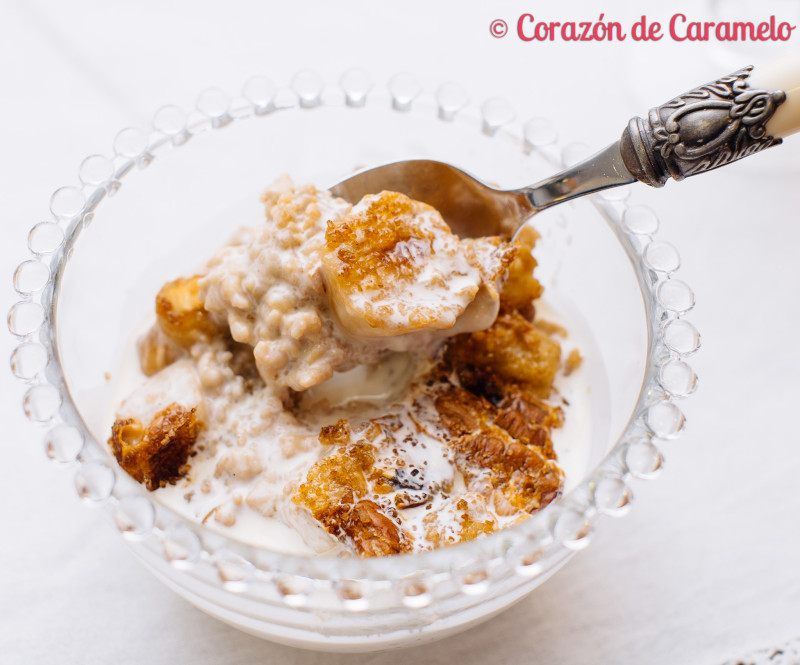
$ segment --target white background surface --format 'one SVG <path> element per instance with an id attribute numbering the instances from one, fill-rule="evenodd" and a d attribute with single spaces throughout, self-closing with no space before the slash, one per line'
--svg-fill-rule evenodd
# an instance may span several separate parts
<path id="1" fill-rule="evenodd" d="M 695 288 L 698 303 L 691 318 L 703 334 L 703 348 L 692 361 L 700 377 L 700 389 L 682 405 L 689 420 L 686 434 L 667 448 L 667 470 L 656 482 L 635 484 L 635 509 L 625 520 L 602 520 L 591 547 L 528 598 L 493 621 L 449 640 L 409 651 L 361 656 L 335 656 L 299 651 L 262 642 L 208 618 L 161 585 L 127 551 L 115 531 L 75 497 L 71 472 L 51 465 L 44 456 L 40 431 L 25 421 L 20 405 L 22 390 L 7 371 L 0 372 L 3 455 L 0 464 L 0 663 L 315 663 L 650 663 L 714 664 L 800 635 L 800 438 L 798 434 L 798 258 L 800 240 L 800 138 L 719 172 L 652 192 L 640 187 L 633 199 L 653 205 L 662 220 L 662 236 L 682 250 L 681 277 Z M 694 85 L 750 63 L 752 52 L 718 53 L 707 45 L 663 41 L 657 44 L 524 44 L 512 36 L 496 40 L 489 35 L 490 20 L 503 17 L 511 24 L 526 10 L 553 20 L 607 18 L 630 23 L 643 13 L 662 21 L 679 9 L 646 2 L 562 3 L 416 1 L 284 3 L 237 0 L 216 3 L 143 0 L 123 4 L 97 0 L 58 2 L 0 0 L 0 311 L 15 302 L 10 275 L 26 254 L 27 231 L 46 217 L 50 192 L 77 179 L 77 164 L 90 153 L 109 153 L 114 134 L 125 125 L 147 126 L 154 111 L 165 102 L 191 107 L 198 92 L 213 85 L 234 92 L 253 74 L 265 74 L 284 85 L 299 68 L 314 67 L 332 81 L 349 66 L 362 65 L 380 82 L 401 69 L 416 73 L 428 90 L 449 79 L 463 82 L 475 100 L 500 94 L 523 116 L 553 117 L 562 142 L 581 141 L 597 149 L 616 139 L 629 118 Z M 797 20 L 798 2 L 749 2 L 745 13 L 762 20 L 773 12 Z M 754 54 L 762 58 L 785 52 L 788 46 L 769 44 Z M 7 358 L 15 345 L 9 334 L 0 334 L 0 356 Z M 683 3 L 684 13 L 701 17 L 704 3 Z"/>

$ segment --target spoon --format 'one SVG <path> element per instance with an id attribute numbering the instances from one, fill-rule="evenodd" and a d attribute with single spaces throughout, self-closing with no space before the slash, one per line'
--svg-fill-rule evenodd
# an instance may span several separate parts
<path id="1" fill-rule="evenodd" d="M 395 162 L 362 171 L 331 187 L 332 193 L 354 204 L 365 195 L 387 190 L 400 192 L 436 208 L 458 236 L 467 237 L 498 235 L 510 237 L 533 215 L 549 207 L 590 193 L 639 181 L 654 187 L 662 187 L 670 177 L 677 180 L 716 168 L 780 143 L 783 137 L 800 130 L 800 51 L 757 70 L 751 66 L 696 88 L 649 111 L 647 119 L 633 117 L 619 140 L 591 157 L 537 184 L 513 190 L 496 190 L 455 166 L 434 160 L 411 160 Z"/>

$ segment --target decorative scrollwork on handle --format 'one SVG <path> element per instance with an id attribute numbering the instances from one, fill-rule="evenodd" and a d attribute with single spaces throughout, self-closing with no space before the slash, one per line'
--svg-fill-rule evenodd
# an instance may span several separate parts
<path id="1" fill-rule="evenodd" d="M 670 177 L 677 180 L 716 168 L 783 142 L 767 135 L 766 124 L 786 97 L 784 91 L 764 91 L 750 88 L 747 80 L 753 68 L 750 66 L 683 94 L 656 108 L 650 110 L 646 120 L 638 117 L 631 120 L 621 139 L 621 152 L 625 165 L 636 178 L 647 184 L 658 187 L 663 186 Z"/>

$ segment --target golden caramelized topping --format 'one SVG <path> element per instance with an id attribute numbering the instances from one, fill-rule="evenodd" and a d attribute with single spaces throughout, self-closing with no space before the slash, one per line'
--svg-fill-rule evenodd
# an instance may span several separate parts
<path id="1" fill-rule="evenodd" d="M 395 192 L 383 192 L 378 195 L 365 197 L 349 214 L 328 222 L 322 261 L 322 274 L 336 314 L 343 327 L 353 334 L 379 337 L 400 335 L 421 330 L 451 329 L 483 288 L 494 301 L 498 298 L 495 283 L 504 273 L 516 253 L 515 247 L 496 238 L 460 239 L 451 232 L 448 226 L 434 208 Z"/>
<path id="2" fill-rule="evenodd" d="M 560 364 L 561 349 L 559 343 L 517 312 L 501 312 L 493 326 L 487 330 L 455 337 L 447 347 L 448 360 L 456 366 L 468 370 L 478 362 L 498 378 L 507 381 L 517 382 L 538 391 L 546 397 L 550 391 Z"/>
<path id="3" fill-rule="evenodd" d="M 367 493 L 367 483 L 365 472 L 371 469 L 374 459 L 374 447 L 363 444 L 338 449 L 334 454 L 322 459 L 310 469 L 303 484 L 299 487 L 297 495 L 302 498 L 302 502 L 310 509 L 315 518 L 324 522 L 329 518 L 332 510 L 342 503 L 352 504 Z"/>
<path id="4" fill-rule="evenodd" d="M 523 309 L 527 307 L 536 299 L 541 296 L 543 289 L 540 283 L 534 276 L 534 270 L 538 263 L 532 255 L 532 251 L 540 235 L 529 223 L 521 229 L 514 240 L 518 250 L 515 258 L 508 268 L 507 277 L 501 292 L 501 303 L 504 308 L 515 309 Z"/>
<path id="5" fill-rule="evenodd" d="M 377 196 L 367 198 L 366 205 L 357 206 L 351 215 L 335 222 L 329 222 L 326 233 L 327 253 L 335 257 L 336 277 L 343 285 L 361 290 L 382 288 L 387 279 L 407 279 L 417 275 L 419 261 L 433 255 L 433 240 L 451 235 L 449 227 L 433 208 L 399 193 L 384 192 Z"/>
<path id="6" fill-rule="evenodd" d="M 365 556 L 383 556 L 400 553 L 411 549 L 408 537 L 400 531 L 397 525 L 382 512 L 377 504 L 368 500 L 361 500 L 345 512 L 340 522 L 343 533 L 351 539 L 358 554 Z"/>
<path id="7" fill-rule="evenodd" d="M 350 439 L 350 430 L 348 421 L 343 419 L 338 421 L 335 425 L 325 426 L 321 430 L 319 438 L 320 442 L 324 445 L 344 445 L 348 443 Z"/>
<path id="8" fill-rule="evenodd" d="M 180 278 L 164 285 L 158 294 L 156 300 L 156 314 L 159 327 L 168 338 L 183 347 L 188 347 L 198 341 L 212 337 L 219 332 L 217 327 L 206 310 L 199 294 L 199 281 L 202 276 L 198 275 L 190 278 Z"/>
<path id="9" fill-rule="evenodd" d="M 449 385 L 438 391 L 434 398 L 434 405 L 438 413 L 440 423 L 451 435 L 455 437 L 479 431 L 483 424 L 489 421 L 493 415 L 491 404 L 485 399 L 463 388 L 453 385 Z"/>
<path id="10" fill-rule="evenodd" d="M 495 423 L 515 438 L 526 444 L 537 446 L 544 456 L 549 459 L 555 459 L 555 454 L 552 447 L 552 442 L 549 437 L 550 431 L 563 425 L 563 413 L 560 408 L 551 406 L 537 399 L 532 395 L 521 393 L 514 394 L 499 410 Z"/>
<path id="11" fill-rule="evenodd" d="M 448 443 L 456 452 L 455 463 L 470 487 L 472 479 L 478 484 L 485 483 L 483 492 L 487 500 L 491 498 L 500 514 L 509 515 L 508 506 L 514 511 L 532 512 L 549 503 L 559 493 L 562 482 L 562 474 L 556 463 L 550 436 L 551 430 L 562 425 L 563 417 L 560 409 L 546 404 L 516 386 L 498 383 L 500 403 L 497 407 L 484 398 L 463 388 L 451 387 L 439 391 L 433 402 L 439 416 L 439 424 L 453 437 Z"/>
<path id="12" fill-rule="evenodd" d="M 527 445 L 513 438 L 507 431 L 492 425 L 486 425 L 480 432 L 459 438 L 452 443 L 457 453 L 457 463 L 469 486 L 472 480 L 488 482 L 491 489 L 487 488 L 498 513 L 508 515 L 517 511 L 531 513 L 549 503 L 559 494 L 562 483 L 562 473 L 554 461 L 546 459 L 536 446 Z"/>
<path id="13" fill-rule="evenodd" d="M 366 556 L 378 556 L 408 551 L 411 547 L 411 538 L 399 529 L 397 524 L 384 513 L 376 503 L 363 497 L 369 494 L 368 476 L 372 474 L 375 461 L 375 447 L 361 442 L 345 447 L 341 447 L 334 453 L 316 463 L 307 474 L 305 482 L 299 487 L 293 499 L 297 504 L 306 506 L 328 532 L 354 547 L 359 554 Z M 338 433 L 349 436 L 349 427 L 342 426 Z"/>
<path id="14" fill-rule="evenodd" d="M 146 428 L 137 418 L 117 419 L 112 428 L 112 433 L 109 443 L 120 466 L 136 480 L 152 491 L 181 478 L 188 470 L 187 462 L 197 438 L 201 426 L 196 417 L 196 409 L 187 410 L 175 402 L 156 414 Z"/>

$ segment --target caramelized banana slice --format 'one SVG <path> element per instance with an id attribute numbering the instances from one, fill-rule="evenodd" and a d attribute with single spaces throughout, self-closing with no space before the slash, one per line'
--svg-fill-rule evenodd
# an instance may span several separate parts
<path id="1" fill-rule="evenodd" d="M 418 331 L 452 329 L 458 319 L 478 296 L 482 311 L 489 311 L 489 317 L 474 316 L 470 330 L 488 327 L 496 314 L 498 296 L 496 283 L 514 258 L 516 247 L 497 238 L 460 239 L 453 234 L 438 212 L 432 207 L 395 192 L 384 192 L 364 197 L 349 215 L 328 222 L 322 261 L 322 274 L 337 317 L 344 328 L 352 334 L 375 337 L 394 336 Z"/>
<path id="2" fill-rule="evenodd" d="M 504 381 L 515 382 L 541 392 L 545 398 L 549 395 L 560 364 L 561 348 L 558 342 L 517 312 L 501 312 L 493 326 L 487 330 L 457 337 L 449 345 L 446 353 L 449 360 L 456 368 L 462 381 L 469 384 L 478 383 L 485 388 L 494 375 Z M 484 376 L 488 370 L 490 376 Z"/>
<path id="3" fill-rule="evenodd" d="M 200 274 L 189 278 L 180 278 L 164 285 L 158 294 L 156 300 L 156 312 L 158 325 L 167 337 L 181 346 L 188 347 L 204 338 L 211 337 L 217 333 L 217 328 L 210 315 L 206 310 L 199 294 L 199 286 Z"/>
<path id="4" fill-rule="evenodd" d="M 117 419 L 113 426 L 109 444 L 120 466 L 137 481 L 143 484 L 151 491 L 177 480 L 188 471 L 187 461 L 193 450 L 200 428 L 195 408 L 188 409 L 176 403 L 172 403 L 163 410 L 158 412 L 146 427 L 136 418 Z"/>
<path id="5" fill-rule="evenodd" d="M 529 224 L 522 228 L 516 236 L 516 241 L 519 251 L 508 269 L 507 279 L 501 291 L 501 301 L 506 308 L 522 310 L 531 306 L 534 301 L 542 295 L 544 289 L 534 275 L 534 271 L 538 264 L 532 254 L 535 244 L 541 237 L 534 227 Z"/>
<path id="6" fill-rule="evenodd" d="M 375 448 L 368 443 L 361 442 L 339 447 L 336 452 L 320 460 L 310 469 L 304 482 L 293 497 L 294 503 L 308 509 L 313 517 L 331 534 L 363 556 L 381 556 L 408 551 L 413 547 L 410 535 L 401 530 L 378 504 L 366 497 L 369 493 L 369 475 L 375 461 Z M 326 443 L 350 439 L 350 430 L 345 420 L 323 430 L 321 438 Z"/>
<path id="7" fill-rule="evenodd" d="M 172 363 L 147 380 L 119 406 L 108 442 L 121 467 L 151 491 L 177 480 L 188 472 L 188 461 L 207 416 L 207 410 L 199 378 L 190 360 L 185 358 Z"/>

